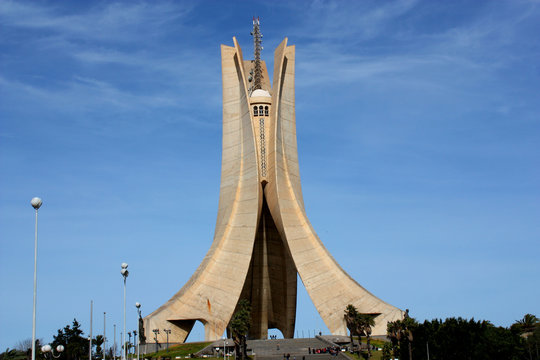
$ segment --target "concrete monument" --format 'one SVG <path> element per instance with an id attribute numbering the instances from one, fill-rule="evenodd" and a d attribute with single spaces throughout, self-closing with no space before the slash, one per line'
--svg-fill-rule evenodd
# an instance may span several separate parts
<path id="1" fill-rule="evenodd" d="M 146 338 L 153 339 L 152 329 L 173 329 L 168 341 L 184 343 L 197 319 L 205 325 L 205 340 L 218 340 L 224 332 L 240 299 L 248 299 L 252 306 L 252 325 L 249 338 L 267 338 L 269 328 L 278 328 L 287 339 L 293 337 L 295 326 L 297 279 L 298 274 L 320 315 L 331 332 L 336 335 L 346 335 L 347 331 L 344 316 L 345 307 L 352 303 L 360 312 L 377 315 L 373 334 L 386 334 L 386 322 L 402 318 L 403 312 L 372 295 L 348 275 L 327 251 L 308 220 L 303 203 L 297 150 L 295 116 L 295 46 L 288 46 L 286 37 L 275 51 L 272 83 L 270 83 L 265 62 L 260 59 L 261 39 L 258 19 L 254 19 L 253 34 L 255 47 L 254 60 L 244 60 L 238 41 L 233 37 L 234 47 L 221 45 L 223 97 L 222 167 L 219 206 L 214 239 L 210 249 L 192 277 L 171 299 L 144 319 Z M 159 342 L 165 342 L 165 333 L 156 335 Z"/>

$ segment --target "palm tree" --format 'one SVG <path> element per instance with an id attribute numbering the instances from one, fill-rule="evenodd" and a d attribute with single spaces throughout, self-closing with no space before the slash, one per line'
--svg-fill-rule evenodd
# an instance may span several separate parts
<path id="1" fill-rule="evenodd" d="M 397 321 L 389 322 L 387 324 L 387 335 L 390 340 L 392 344 L 392 348 L 393 356 L 394 360 L 397 356 L 397 352 L 398 350 L 402 332 L 401 331 L 402 326 L 400 320 L 395 320 Z"/>
<path id="2" fill-rule="evenodd" d="M 534 315 L 530 314 L 526 314 L 522 319 L 516 321 L 511 327 L 511 328 L 519 333 L 522 337 L 526 339 L 532 334 L 536 327 L 540 326 L 540 320 Z M 529 355 L 529 359 L 532 359 L 532 354 L 529 340 L 527 342 L 527 347 Z"/>
<path id="3" fill-rule="evenodd" d="M 372 331 L 372 327 L 376 325 L 375 324 L 374 316 L 370 314 L 358 314 L 358 316 L 357 320 L 362 333 L 366 335 L 368 352 L 368 359 L 372 358 L 371 357 L 371 353 L 370 338 Z"/>
<path id="4" fill-rule="evenodd" d="M 521 320 L 517 320 L 516 323 L 519 327 L 522 334 L 533 332 L 535 328 L 539 325 L 540 320 L 534 315 L 530 314 L 526 314 Z"/>
<path id="5" fill-rule="evenodd" d="M 406 315 L 402 321 L 401 322 L 402 325 L 401 330 L 403 336 L 408 339 L 408 344 L 409 360 L 412 360 L 412 348 L 413 334 L 413 330 L 416 328 L 417 324 L 416 320 L 408 316 L 408 310 L 406 314 Z"/>
<path id="6" fill-rule="evenodd" d="M 358 312 L 356 308 L 351 304 L 350 304 L 346 307 L 344 316 L 348 330 L 349 328 L 351 344 L 351 348 L 354 349 L 353 335 L 357 332 L 357 321 L 359 313 Z"/>

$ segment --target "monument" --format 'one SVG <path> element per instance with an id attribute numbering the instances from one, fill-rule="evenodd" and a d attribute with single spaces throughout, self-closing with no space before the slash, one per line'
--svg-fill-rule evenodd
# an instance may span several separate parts
<path id="1" fill-rule="evenodd" d="M 289 46 L 286 37 L 275 51 L 272 83 L 270 83 L 265 62 L 261 60 L 261 37 L 258 18 L 253 20 L 254 60 L 244 60 L 240 46 L 234 37 L 232 47 L 221 44 L 223 99 L 222 169 L 218 213 L 213 243 L 197 270 L 186 284 L 166 303 L 143 319 L 147 339 L 153 339 L 152 329 L 170 329 L 169 342 L 184 342 L 197 320 L 204 324 L 206 341 L 219 339 L 226 329 L 240 299 L 248 299 L 252 307 L 252 323 L 249 338 L 267 338 L 269 328 L 278 328 L 285 338 L 293 338 L 295 327 L 297 280 L 298 274 L 321 317 L 333 335 L 347 335 L 344 313 L 347 304 L 352 304 L 362 313 L 377 315 L 373 335 L 386 334 L 386 322 L 402 318 L 403 312 L 372 295 L 348 275 L 328 252 L 310 224 L 304 208 L 297 151 L 295 115 L 295 46 Z M 165 342 L 165 333 L 156 334 L 158 343 Z"/>

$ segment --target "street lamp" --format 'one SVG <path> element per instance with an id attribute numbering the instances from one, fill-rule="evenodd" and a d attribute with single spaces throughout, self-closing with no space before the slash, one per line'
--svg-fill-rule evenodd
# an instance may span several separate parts
<path id="1" fill-rule="evenodd" d="M 33 315 L 32 338 L 32 347 L 31 360 L 35 360 L 35 350 L 36 338 L 36 310 L 37 288 L 37 252 L 38 230 L 38 210 L 41 206 L 43 202 L 39 197 L 35 197 L 31 199 L 31 204 L 35 211 L 35 234 L 34 269 L 33 296 Z"/>
<path id="2" fill-rule="evenodd" d="M 124 283 L 124 301 L 123 312 L 124 316 L 123 329 L 123 339 L 122 339 L 124 347 L 122 353 L 122 359 L 125 360 L 127 359 L 127 350 L 125 345 L 126 323 L 126 281 L 129 274 L 129 271 L 127 270 L 128 264 L 124 262 L 124 263 L 121 264 L 121 273 L 123 277 Z"/>
<path id="3" fill-rule="evenodd" d="M 132 332 L 128 332 L 129 339 L 128 341 L 127 350 L 128 348 L 127 352 L 128 356 L 130 354 L 131 346 L 131 340 Z"/>
<path id="4" fill-rule="evenodd" d="M 106 360 L 106 345 L 107 341 L 106 334 L 106 312 L 103 313 L 104 317 L 103 335 L 103 360 Z"/>
<path id="5" fill-rule="evenodd" d="M 135 352 L 136 350 L 138 351 L 138 346 L 136 346 L 135 341 L 135 340 L 137 337 L 137 331 L 135 330 L 133 330 L 134 342 L 133 348 L 134 346 L 134 348 L 137 347 L 137 349 L 135 349 L 134 350 L 134 354 L 135 356 Z M 137 351 L 137 360 L 138 360 L 138 353 Z M 133 360 L 133 355 L 132 358 Z"/>
<path id="6" fill-rule="evenodd" d="M 116 360 L 117 356 L 117 351 L 116 334 L 116 324 L 113 324 L 113 331 L 114 335 L 113 340 L 113 360 Z"/>
<path id="7" fill-rule="evenodd" d="M 227 340 L 225 336 L 223 336 L 224 344 L 224 348 L 223 352 L 224 356 L 224 360 L 226 359 L 226 344 L 227 344 L 226 340 Z"/>
<path id="8" fill-rule="evenodd" d="M 44 354 L 46 358 L 48 353 L 49 354 L 54 358 L 59 358 L 61 354 L 64 350 L 64 346 L 63 345 L 59 345 L 56 347 L 57 355 L 54 354 L 54 349 L 52 349 L 51 345 L 48 344 L 41 347 L 41 350 Z"/>
<path id="9" fill-rule="evenodd" d="M 138 332 L 137 341 L 137 360 L 139 360 L 140 354 L 140 345 L 141 331 L 143 331 L 143 329 L 141 329 L 140 322 L 139 318 L 140 319 L 142 319 L 141 314 L 141 309 L 140 311 L 141 305 L 139 302 L 136 302 L 135 305 L 137 309 L 138 314 L 139 334 Z"/>
<path id="10" fill-rule="evenodd" d="M 155 339 L 156 347 L 156 354 L 158 351 L 158 339 L 157 335 L 160 333 L 159 329 L 153 329 L 152 331 L 154 332 L 155 336 L 154 341 Z"/>
<path id="11" fill-rule="evenodd" d="M 169 346 L 169 335 L 171 332 L 171 330 L 169 329 L 164 329 L 164 331 L 166 334 L 167 342 L 166 351 L 169 352 L 168 348 Z"/>

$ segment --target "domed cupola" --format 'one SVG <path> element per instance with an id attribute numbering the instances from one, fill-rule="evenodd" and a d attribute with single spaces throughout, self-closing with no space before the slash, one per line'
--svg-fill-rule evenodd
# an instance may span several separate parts
<path id="1" fill-rule="evenodd" d="M 269 116 L 271 101 L 272 99 L 270 94 L 268 91 L 261 89 L 257 89 L 252 92 L 250 99 L 250 103 L 252 111 L 252 116 L 263 116 L 267 117 Z"/>

